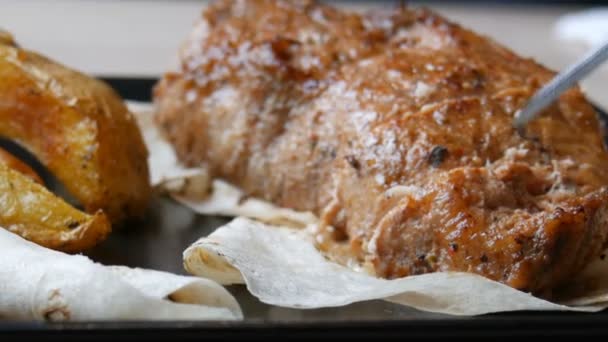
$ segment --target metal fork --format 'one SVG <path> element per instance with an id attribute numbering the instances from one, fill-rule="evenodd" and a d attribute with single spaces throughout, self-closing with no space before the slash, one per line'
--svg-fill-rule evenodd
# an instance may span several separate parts
<path id="1" fill-rule="evenodd" d="M 582 79 L 608 59 L 608 40 L 605 44 L 594 50 L 589 53 L 580 60 L 561 72 L 534 95 L 529 101 L 524 108 L 518 111 L 515 116 L 513 124 L 519 132 L 523 132 L 526 124 L 539 115 L 541 111 L 558 98 L 560 94 L 572 87 L 575 83 Z"/>

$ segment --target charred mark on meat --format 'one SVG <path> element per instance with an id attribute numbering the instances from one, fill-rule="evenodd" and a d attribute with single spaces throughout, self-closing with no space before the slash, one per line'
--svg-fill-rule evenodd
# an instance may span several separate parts
<path id="1" fill-rule="evenodd" d="M 360 171 L 361 167 L 361 165 L 359 161 L 352 155 L 347 155 L 345 158 L 349 165 L 358 172 Z"/>
<path id="2" fill-rule="evenodd" d="M 436 145 L 431 151 L 428 158 L 429 165 L 430 163 L 432 167 L 439 167 L 447 157 L 448 153 L 448 151 L 446 147 L 440 145 Z"/>

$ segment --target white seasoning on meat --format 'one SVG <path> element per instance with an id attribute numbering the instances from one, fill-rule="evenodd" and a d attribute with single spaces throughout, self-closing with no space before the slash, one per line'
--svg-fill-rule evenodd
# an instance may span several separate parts
<path id="1" fill-rule="evenodd" d="M 415 88 L 414 93 L 414 97 L 419 98 L 423 98 L 427 96 L 432 92 L 434 88 L 426 83 L 421 81 L 418 81 Z"/>

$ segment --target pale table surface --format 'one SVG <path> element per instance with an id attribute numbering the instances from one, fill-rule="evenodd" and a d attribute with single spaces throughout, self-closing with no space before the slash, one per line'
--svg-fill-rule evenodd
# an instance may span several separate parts
<path id="1" fill-rule="evenodd" d="M 156 77 L 175 63 L 175 52 L 207 1 L 112 0 L 0 0 L 0 26 L 12 32 L 22 45 L 41 52 L 68 65 L 95 75 L 113 76 Z M 554 25 L 562 15 L 579 11 L 584 8 L 573 6 L 505 6 L 477 4 L 458 5 L 432 3 L 431 7 L 453 20 L 495 39 L 511 48 L 521 55 L 532 57 L 553 69 L 561 69 L 585 53 L 586 47 L 579 43 L 562 41 L 555 36 Z M 604 67 L 583 82 L 583 87 L 590 99 L 608 109 L 608 67 Z M 393 6 L 384 2 L 377 2 L 371 6 L 358 4 L 345 4 L 350 7 Z"/>

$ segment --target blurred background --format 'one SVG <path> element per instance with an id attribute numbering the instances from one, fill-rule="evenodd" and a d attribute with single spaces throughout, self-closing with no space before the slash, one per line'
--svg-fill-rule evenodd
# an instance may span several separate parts
<path id="1" fill-rule="evenodd" d="M 0 27 L 13 33 L 21 45 L 43 53 L 70 66 L 98 76 L 133 77 L 155 78 L 174 65 L 176 50 L 207 2 L 189 0 L 0 0 Z M 493 38 L 523 56 L 530 57 L 555 70 L 561 69 L 581 56 L 592 47 L 608 39 L 608 1 L 406 1 L 411 6 L 426 6 L 436 10 L 452 20 Z M 592 101 L 608 109 L 608 64 L 583 82 L 583 87 Z M 349 0 L 324 2 L 357 10 L 373 7 L 389 8 L 398 5 L 401 1 L 379 1 Z"/>

